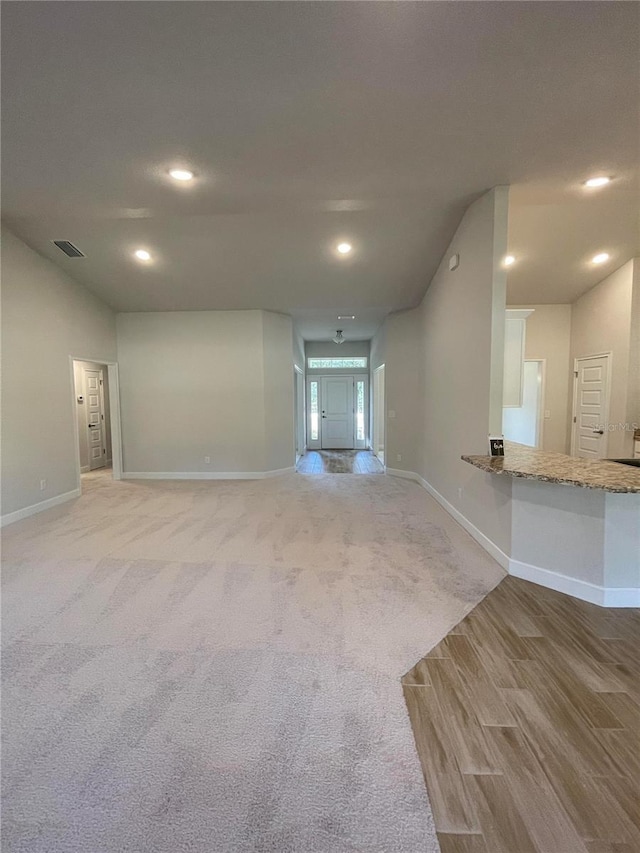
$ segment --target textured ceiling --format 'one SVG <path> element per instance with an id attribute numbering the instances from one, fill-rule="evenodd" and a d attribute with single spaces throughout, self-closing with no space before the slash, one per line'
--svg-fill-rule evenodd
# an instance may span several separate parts
<path id="1" fill-rule="evenodd" d="M 419 302 L 467 205 L 494 184 L 511 184 L 510 244 L 519 261 L 509 275 L 510 301 L 568 301 L 603 276 L 585 260 L 605 248 L 616 266 L 638 252 L 639 5 L 634 3 L 372 3 L 94 3 L 3 3 L 3 218 L 19 236 L 121 311 L 261 308 L 292 313 L 306 338 L 331 337 L 338 313 L 357 314 L 347 334 L 369 338 L 385 314 Z M 169 166 L 191 164 L 198 174 L 194 187 L 177 187 L 165 176 Z M 587 195 L 579 184 L 583 178 L 600 171 L 618 178 L 611 188 Z M 70 239 L 86 253 L 86 259 L 68 260 L 51 243 L 52 239 Z M 342 238 L 354 244 L 352 256 L 338 260 L 330 249 Z M 154 263 L 142 267 L 130 255 L 140 245 L 154 253 Z"/>

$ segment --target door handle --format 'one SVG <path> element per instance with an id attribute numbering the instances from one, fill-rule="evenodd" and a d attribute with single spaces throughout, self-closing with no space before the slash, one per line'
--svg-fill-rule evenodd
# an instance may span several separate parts
<path id="1" fill-rule="evenodd" d="M 89 428 L 91 429 L 96 428 L 97 425 L 95 424 L 89 424 L 88 427 Z"/>
<path id="2" fill-rule="evenodd" d="M 604 430 L 593 430 L 593 434 L 597 434 L 602 435 L 604 434 Z"/>

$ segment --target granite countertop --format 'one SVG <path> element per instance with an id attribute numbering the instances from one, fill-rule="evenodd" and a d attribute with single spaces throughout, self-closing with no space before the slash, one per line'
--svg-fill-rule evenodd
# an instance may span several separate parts
<path id="1" fill-rule="evenodd" d="M 466 462 L 486 472 L 542 481 L 621 493 L 640 493 L 640 469 L 609 461 L 592 460 L 568 456 L 563 454 L 543 451 L 511 442 L 505 441 L 505 457 L 466 455 L 460 457 Z"/>

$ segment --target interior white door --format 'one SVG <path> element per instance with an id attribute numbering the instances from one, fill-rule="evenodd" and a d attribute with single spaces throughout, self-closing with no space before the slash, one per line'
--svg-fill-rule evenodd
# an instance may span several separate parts
<path id="1" fill-rule="evenodd" d="M 574 400 L 573 447 L 573 455 L 586 458 L 607 458 L 608 433 L 606 427 L 608 410 L 609 357 L 605 355 L 586 358 L 577 359 L 576 368 Z"/>
<path id="2" fill-rule="evenodd" d="M 354 423 L 353 376 L 322 377 L 321 397 L 322 405 L 321 428 L 321 447 L 328 449 L 354 449 Z"/>
<path id="3" fill-rule="evenodd" d="M 88 440 L 88 458 L 90 471 L 106 465 L 106 453 L 105 430 L 103 398 L 103 376 L 101 370 L 95 370 L 85 369 L 85 387 L 87 422 Z"/>

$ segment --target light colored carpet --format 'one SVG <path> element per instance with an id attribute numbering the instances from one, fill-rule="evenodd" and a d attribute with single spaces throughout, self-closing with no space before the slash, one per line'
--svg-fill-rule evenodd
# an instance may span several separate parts
<path id="1" fill-rule="evenodd" d="M 3 772 L 4 778 L 3 853 L 237 853 L 432 853 L 439 848 L 398 679 L 503 577 L 503 571 L 415 484 L 383 476 L 294 475 L 265 481 L 115 482 L 101 474 L 85 479 L 83 498 L 6 528 L 4 535 Z"/>

